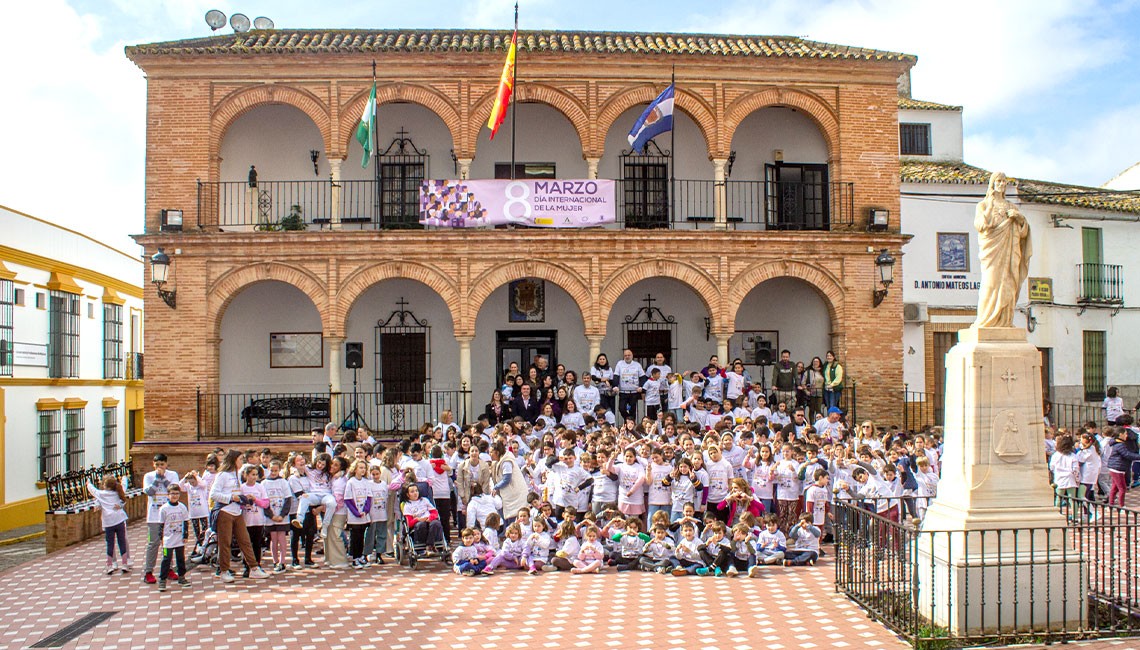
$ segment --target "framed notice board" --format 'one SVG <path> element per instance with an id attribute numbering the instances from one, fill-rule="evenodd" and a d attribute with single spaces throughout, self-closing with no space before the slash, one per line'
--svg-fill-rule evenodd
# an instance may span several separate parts
<path id="1" fill-rule="evenodd" d="M 270 334 L 270 344 L 269 355 L 271 368 L 319 368 L 323 366 L 323 335 L 319 332 L 281 332 Z"/>

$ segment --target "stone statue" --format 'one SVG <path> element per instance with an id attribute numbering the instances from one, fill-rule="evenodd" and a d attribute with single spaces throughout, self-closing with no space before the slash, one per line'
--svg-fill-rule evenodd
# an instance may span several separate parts
<path id="1" fill-rule="evenodd" d="M 991 176 L 985 198 L 977 205 L 974 225 L 979 234 L 981 281 L 977 314 L 973 327 L 1012 327 L 1019 292 L 1028 275 L 1028 264 L 1032 253 L 1028 224 L 1020 211 L 1004 197 L 1008 180 L 1003 172 L 994 172 Z"/>

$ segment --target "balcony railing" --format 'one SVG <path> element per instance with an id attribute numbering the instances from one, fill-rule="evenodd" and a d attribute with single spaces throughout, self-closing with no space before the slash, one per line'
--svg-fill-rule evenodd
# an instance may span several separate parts
<path id="1" fill-rule="evenodd" d="M 319 428 L 330 422 L 351 428 L 362 426 L 384 437 L 397 438 L 417 430 L 423 423 L 435 423 L 443 410 L 451 410 L 457 423 L 467 422 L 466 404 L 471 392 L 466 390 L 426 390 L 404 395 L 376 392 L 342 393 L 315 392 L 307 393 L 215 393 L 198 391 L 197 396 L 197 439 L 222 439 L 290 437 L 306 436 L 311 428 Z"/>
<path id="2" fill-rule="evenodd" d="M 140 380 L 144 379 L 144 357 L 143 353 L 128 353 L 126 356 L 126 380 Z"/>
<path id="3" fill-rule="evenodd" d="M 1085 303 L 1123 304 L 1122 283 L 1122 265 L 1091 264 L 1077 264 L 1078 302 Z"/>
<path id="4" fill-rule="evenodd" d="M 721 213 L 730 228 L 744 230 L 774 230 L 825 231 L 855 224 L 854 183 L 833 182 L 829 183 L 730 181 L 719 184 L 715 181 L 678 179 L 673 181 L 615 180 L 616 227 L 636 229 L 689 229 L 712 228 Z M 253 186 L 244 181 L 197 182 L 197 226 L 215 225 L 225 230 L 261 230 L 320 229 L 334 225 L 355 229 L 399 229 L 420 228 L 416 194 L 409 191 L 380 194 L 377 181 L 259 181 Z"/>

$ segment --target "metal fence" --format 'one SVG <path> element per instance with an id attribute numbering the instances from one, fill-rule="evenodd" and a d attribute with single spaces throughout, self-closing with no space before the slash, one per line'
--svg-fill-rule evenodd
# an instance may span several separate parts
<path id="1" fill-rule="evenodd" d="M 929 426 L 942 426 L 944 422 L 944 403 L 942 394 L 912 391 L 904 384 L 903 395 L 903 406 L 900 419 L 903 431 L 916 431 Z M 1087 422 L 1093 422 L 1103 426 L 1105 417 L 1103 406 L 1098 403 L 1067 403 L 1047 402 L 1045 406 L 1045 415 L 1053 426 L 1073 431 L 1078 429 Z"/>
<path id="2" fill-rule="evenodd" d="M 797 230 L 826 231 L 837 227 L 855 224 L 854 184 L 845 182 L 814 183 L 749 181 L 663 180 L 647 190 L 644 180 L 615 180 L 616 227 L 636 229 L 690 229 L 713 228 L 720 203 L 729 228 L 756 230 Z M 321 229 L 335 224 L 348 229 L 422 228 L 417 215 L 384 214 L 383 206 L 401 206 L 401 213 L 417 207 L 404 202 L 385 199 L 376 180 L 341 181 L 321 180 L 276 181 L 197 181 L 197 226 L 209 225 L 236 231 Z"/>
<path id="3" fill-rule="evenodd" d="M 466 406 L 470 394 L 469 390 L 430 390 L 403 397 L 389 393 L 373 392 L 345 393 L 312 392 L 217 393 L 198 390 L 197 395 L 197 439 L 266 439 L 307 435 L 312 428 L 322 427 L 331 422 L 342 428 L 365 427 L 376 434 L 397 437 L 416 431 L 423 423 L 436 423 L 443 410 L 451 410 L 456 423 L 468 422 Z"/>
<path id="4" fill-rule="evenodd" d="M 918 648 L 945 648 L 979 645 L 1033 644 L 1076 639 L 1140 635 L 1140 582 L 1135 552 L 1140 539 L 1140 512 L 1076 499 L 1058 499 L 1059 508 L 1069 521 L 1066 526 L 956 531 L 928 531 L 881 516 L 852 501 L 835 502 L 836 588 L 863 607 L 874 618 Z"/>
<path id="5" fill-rule="evenodd" d="M 115 476 L 120 482 L 125 476 L 130 482 L 132 479 L 132 461 L 128 459 L 123 461 L 68 472 L 46 478 L 46 488 L 49 510 L 63 510 L 91 500 L 92 498 L 86 487 L 89 482 L 101 488 L 102 482 L 107 475 Z"/>

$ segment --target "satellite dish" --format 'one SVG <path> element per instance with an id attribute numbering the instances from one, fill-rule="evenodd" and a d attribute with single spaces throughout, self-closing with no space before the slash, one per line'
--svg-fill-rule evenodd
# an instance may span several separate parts
<path id="1" fill-rule="evenodd" d="M 254 28 L 260 30 L 267 30 L 275 28 L 274 22 L 270 18 L 262 16 L 254 19 L 253 24 Z"/>
<path id="2" fill-rule="evenodd" d="M 236 33 L 242 33 L 247 32 L 250 28 L 250 20 L 243 14 L 237 13 L 230 16 L 230 24 Z"/>
<path id="3" fill-rule="evenodd" d="M 227 20 L 225 14 L 221 11 L 214 9 L 208 11 L 205 15 L 206 22 L 213 32 L 226 25 Z"/>

